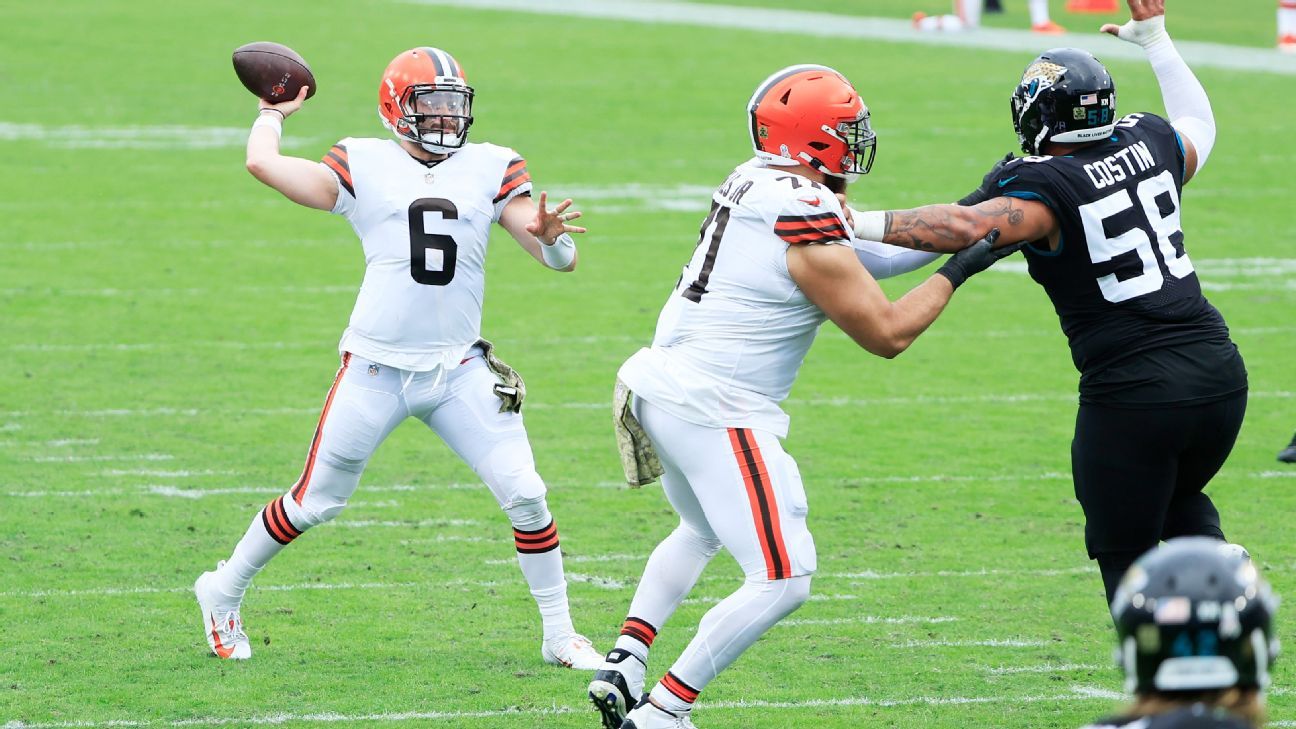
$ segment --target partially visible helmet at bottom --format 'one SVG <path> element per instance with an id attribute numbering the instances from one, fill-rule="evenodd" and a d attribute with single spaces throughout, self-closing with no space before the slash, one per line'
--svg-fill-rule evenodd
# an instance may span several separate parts
<path id="1" fill-rule="evenodd" d="M 1135 693 L 1160 692 L 1195 692 L 1234 688 L 1266 688 L 1270 681 L 1269 670 L 1279 650 L 1272 623 L 1279 602 L 1243 549 L 1206 537 L 1185 537 L 1171 540 L 1138 558 L 1121 581 L 1111 606 L 1119 641 L 1116 657 L 1126 676 L 1126 690 Z"/>

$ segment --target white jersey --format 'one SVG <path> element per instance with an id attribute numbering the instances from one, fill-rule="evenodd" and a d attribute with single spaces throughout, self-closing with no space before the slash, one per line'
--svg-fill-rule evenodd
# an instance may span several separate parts
<path id="1" fill-rule="evenodd" d="M 618 375 L 637 396 L 681 419 L 705 426 L 758 428 L 785 438 L 789 420 L 778 404 L 787 397 L 803 360 L 826 315 L 801 292 L 788 271 L 786 252 L 792 244 L 851 244 L 853 237 L 837 198 L 821 184 L 753 159 L 739 166 L 714 193 L 711 210 L 701 229 L 699 244 L 661 313 L 651 348 L 640 350 L 623 365 Z"/>
<path id="2" fill-rule="evenodd" d="M 525 161 L 511 149 L 488 144 L 468 144 L 445 160 L 428 167 L 411 156 L 394 140 L 349 137 L 336 144 L 323 159 L 338 181 L 338 201 L 331 212 L 345 216 L 361 239 L 366 264 L 365 275 L 348 325 L 338 349 L 402 370 L 419 371 L 456 367 L 470 346 L 479 338 L 484 295 L 485 259 L 490 229 L 509 200 L 532 189 Z"/>

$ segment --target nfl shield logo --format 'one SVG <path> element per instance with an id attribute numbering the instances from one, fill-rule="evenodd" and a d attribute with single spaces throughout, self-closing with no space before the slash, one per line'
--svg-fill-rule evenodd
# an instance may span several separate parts
<path id="1" fill-rule="evenodd" d="M 368 367 L 368 372 L 369 376 L 377 376 L 379 373 L 379 365 L 371 363 Z"/>

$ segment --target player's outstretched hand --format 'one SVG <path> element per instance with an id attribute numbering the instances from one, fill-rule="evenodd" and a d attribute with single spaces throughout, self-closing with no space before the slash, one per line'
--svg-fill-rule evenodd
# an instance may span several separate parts
<path id="1" fill-rule="evenodd" d="M 989 172 L 985 175 L 979 187 L 959 200 L 957 204 L 961 206 L 973 206 L 999 196 L 996 181 L 1000 173 L 1005 166 L 1017 157 L 1011 152 L 996 162 Z"/>
<path id="2" fill-rule="evenodd" d="M 995 249 L 994 245 L 1000 234 L 999 228 L 994 228 L 986 236 L 970 246 L 954 254 L 938 269 L 937 273 L 946 277 L 956 289 L 970 277 L 987 269 L 997 261 L 1018 251 L 1024 245 L 1020 243 Z"/>
<path id="3" fill-rule="evenodd" d="M 281 113 L 284 118 L 299 110 L 302 106 L 309 91 L 309 87 L 303 86 L 295 99 L 273 104 L 263 99 L 258 99 L 259 109 L 273 109 Z"/>
<path id="4" fill-rule="evenodd" d="M 1145 47 L 1161 39 L 1165 34 L 1164 26 L 1165 0 L 1127 0 L 1131 13 L 1131 20 L 1122 25 L 1104 24 L 1100 30 L 1126 41 Z"/>
<path id="5" fill-rule="evenodd" d="M 526 230 L 546 245 L 552 245 L 559 236 L 565 233 L 585 233 L 587 229 L 583 227 L 570 225 L 569 221 L 577 219 L 583 215 L 580 211 L 566 211 L 574 203 L 570 198 L 565 200 L 552 210 L 547 208 L 547 192 L 541 191 L 539 198 L 537 211 L 533 220 L 526 225 Z"/>

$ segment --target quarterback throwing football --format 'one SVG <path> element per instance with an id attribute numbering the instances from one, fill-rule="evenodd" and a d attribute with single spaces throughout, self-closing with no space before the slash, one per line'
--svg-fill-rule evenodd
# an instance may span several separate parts
<path id="1" fill-rule="evenodd" d="M 647 729 L 691 727 L 690 710 L 701 691 L 767 630 L 807 600 L 816 563 L 815 545 L 806 523 L 808 504 L 796 463 L 781 447 L 790 419 L 780 408 L 822 323 L 829 318 L 864 348 L 886 358 L 900 354 L 938 317 L 960 283 L 993 263 L 992 236 L 951 257 L 939 271 L 896 302 L 890 302 L 853 250 L 851 228 L 837 194 L 871 167 L 876 142 L 866 105 L 844 75 L 824 66 L 802 65 L 782 69 L 760 84 L 749 103 L 749 130 L 757 158 L 738 166 L 715 192 L 694 253 L 661 312 L 652 346 L 635 353 L 619 370 L 617 419 L 633 422 L 635 462 L 661 463 L 663 488 L 681 523 L 651 554 L 617 642 L 588 689 L 608 728 Z M 731 551 L 746 576 L 741 586 L 704 616 L 692 641 L 650 693 L 641 699 L 650 649 L 658 633 L 721 546 Z M 886 259 L 875 252 L 867 257 L 876 264 Z"/>
<path id="2" fill-rule="evenodd" d="M 536 469 L 520 411 L 524 388 L 518 375 L 496 358 L 489 343 L 480 339 L 486 249 L 491 224 L 497 222 L 536 260 L 557 271 L 572 271 L 577 255 L 569 234 L 586 231 L 568 223 L 580 216 L 568 199 L 550 211 L 542 191 L 538 207 L 530 198 L 532 186 L 525 160 L 510 148 L 467 141 L 474 94 L 458 61 L 440 48 L 420 47 L 400 53 L 386 68 L 379 87 L 378 114 L 396 139 L 346 138 L 335 144 L 321 162 L 280 155 L 281 122 L 302 107 L 307 88 L 294 100 L 272 105 L 263 100 L 247 144 L 247 168 L 256 178 L 299 204 L 344 216 L 361 240 L 367 269 L 340 346 L 341 366 L 327 395 L 300 479 L 256 516 L 229 558 L 194 583 L 209 646 L 221 658 L 247 659 L 252 651 L 240 617 L 241 600 L 252 579 L 276 554 L 310 528 L 333 518 L 346 506 L 372 453 L 397 425 L 412 416 L 436 432 L 484 481 L 512 522 L 520 567 L 542 614 L 542 656 L 546 662 L 584 669 L 596 669 L 601 657 L 572 627 L 557 529 L 546 505 L 546 487 Z"/>

